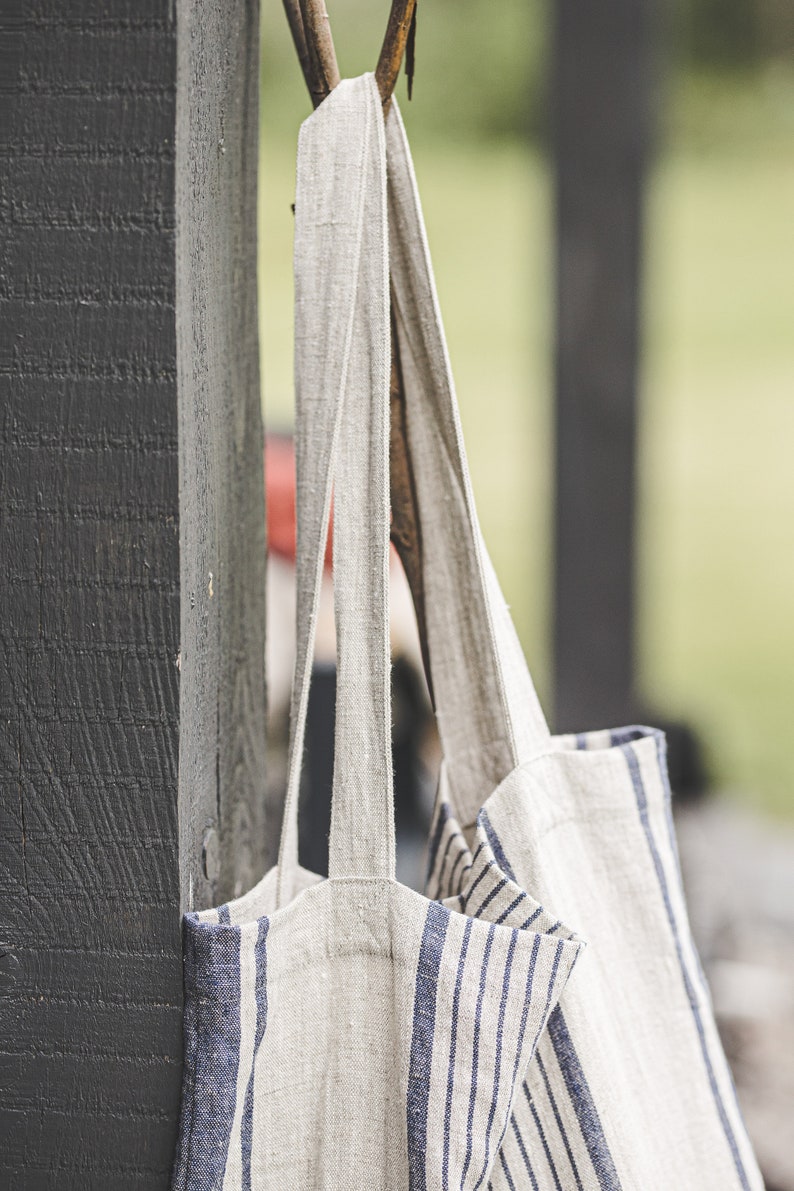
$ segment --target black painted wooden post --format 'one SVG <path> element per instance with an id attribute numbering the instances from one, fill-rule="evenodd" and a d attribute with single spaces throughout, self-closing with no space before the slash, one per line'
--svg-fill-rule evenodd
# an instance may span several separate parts
<path id="1" fill-rule="evenodd" d="M 0 370 L 0 819 L 0 1186 L 22 1191 L 166 1191 L 173 1151 L 181 1080 L 181 908 L 225 897 L 264 865 L 261 829 L 264 610 L 261 448 L 255 326 L 256 8 L 240 0 L 217 6 L 166 0 L 21 0 L 2 8 Z M 235 865 L 249 821 L 259 830 L 256 846 Z"/>
<path id="2" fill-rule="evenodd" d="M 558 0 L 555 11 L 555 44 L 552 89 L 556 167 L 557 295 L 556 318 L 556 443 L 554 641 L 554 720 L 558 731 L 621 724 L 633 711 L 635 666 L 634 540 L 635 524 L 636 402 L 643 196 L 653 96 L 652 30 L 655 0 Z"/>

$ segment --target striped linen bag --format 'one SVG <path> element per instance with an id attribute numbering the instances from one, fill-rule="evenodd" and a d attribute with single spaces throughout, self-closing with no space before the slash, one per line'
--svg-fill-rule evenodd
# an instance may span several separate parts
<path id="1" fill-rule="evenodd" d="M 502 869 L 487 815 L 469 835 L 475 850 L 454 866 L 455 897 L 442 903 L 396 883 L 391 773 L 388 614 L 389 489 L 388 460 L 390 337 L 385 126 L 374 77 L 343 82 L 302 127 L 299 143 L 295 246 L 298 509 L 298 634 L 289 776 L 279 863 L 248 895 L 221 907 L 185 917 L 185 1049 L 181 1128 L 173 1176 L 173 1191 L 212 1191 L 485 1188 L 493 1173 L 529 1063 L 583 946 L 582 942 Z M 332 488 L 338 665 L 334 780 L 327 881 L 302 869 L 297 860 L 297 797 L 315 629 Z M 471 537 L 473 525 L 461 504 L 449 523 Z"/>
<path id="2" fill-rule="evenodd" d="M 409 439 L 423 548 L 428 649 L 444 762 L 430 845 L 427 895 L 469 913 L 474 880 L 500 905 L 512 895 L 511 914 L 533 904 L 525 891 L 573 926 L 588 945 L 556 1008 L 516 1091 L 511 1117 L 488 1185 L 501 1190 L 755 1191 L 763 1185 L 741 1118 L 687 919 L 671 815 L 663 734 L 644 727 L 551 738 L 476 523 L 454 392 L 413 171 L 399 112 L 393 109 L 387 121 L 390 259 Z M 475 1186 L 442 1179 L 440 1188 Z"/>

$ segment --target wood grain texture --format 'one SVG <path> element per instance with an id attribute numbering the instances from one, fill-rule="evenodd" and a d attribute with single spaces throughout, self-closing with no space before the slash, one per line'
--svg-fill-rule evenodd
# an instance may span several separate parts
<path id="1" fill-rule="evenodd" d="M 653 103 L 652 30 L 656 0 L 615 0 L 607 6 L 592 0 L 561 0 L 555 7 L 553 90 L 556 190 L 556 440 L 554 640 L 555 729 L 565 731 L 620 724 L 632 715 L 635 672 L 635 487 L 638 357 L 644 188 Z"/>
<path id="2" fill-rule="evenodd" d="M 263 486 L 255 324 L 256 18 L 251 6 L 229 5 L 196 21 L 192 6 L 157 0 L 8 0 L 2 5 L 0 106 L 0 526 L 0 899 L 0 1186 L 19 1191 L 165 1191 L 169 1183 L 180 1096 L 182 992 L 180 898 L 207 905 L 261 866 L 264 693 Z M 215 889 L 199 875 L 205 824 L 217 826 L 221 864 Z M 183 651 L 184 776 L 178 781 L 180 645 Z M 176 108 L 190 136 L 175 179 Z M 177 16 L 183 66 L 180 85 L 193 87 L 198 100 L 177 99 Z M 241 843 L 250 825 L 259 831 L 248 857 Z"/>
<path id="3" fill-rule="evenodd" d="M 173 1149 L 181 1072 L 181 982 L 177 830 L 179 587 L 174 242 L 175 27 L 166 0 L 39 0 L 3 7 L 3 94 L 0 103 L 0 216 L 4 230 L 0 290 L 0 547 L 2 551 L 0 645 L 0 883 L 3 910 L 0 964 L 0 1132 L 0 1185 L 20 1191 L 166 1188 Z"/>
<path id="4" fill-rule="evenodd" d="M 264 825 L 264 520 L 263 437 L 260 408 L 256 303 L 256 168 L 258 141 L 258 9 L 255 0 L 232 0 L 219 6 L 178 0 L 177 186 L 177 349 L 179 384 L 182 587 L 180 785 L 180 851 L 191 860 L 182 873 L 182 904 L 204 907 L 248 889 L 275 857 L 276 838 L 266 843 Z M 201 864 L 203 842 L 209 843 L 209 865 Z"/>

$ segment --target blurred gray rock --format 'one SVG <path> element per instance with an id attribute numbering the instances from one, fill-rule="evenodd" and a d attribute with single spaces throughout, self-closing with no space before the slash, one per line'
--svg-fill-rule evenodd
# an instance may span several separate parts
<path id="1" fill-rule="evenodd" d="M 734 1073 L 740 1104 L 770 1191 L 794 1191 L 794 831 L 790 826 L 759 817 L 723 797 L 680 806 L 676 811 L 676 824 L 692 928 L 710 985 L 719 1028 Z"/>

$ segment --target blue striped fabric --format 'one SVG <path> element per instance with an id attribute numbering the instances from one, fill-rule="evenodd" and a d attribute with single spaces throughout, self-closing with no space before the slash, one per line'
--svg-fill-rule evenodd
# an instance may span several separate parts
<path id="1" fill-rule="evenodd" d="M 342 82 L 302 126 L 296 200 L 296 341 L 299 539 L 297 567 L 298 633 L 291 758 L 279 865 L 241 899 L 185 918 L 185 1062 L 180 1137 L 173 1175 L 173 1191 L 502 1191 L 761 1191 L 688 928 L 672 828 L 661 738 L 642 728 L 552 740 L 529 679 L 477 526 L 422 221 L 400 118 L 393 104 L 387 129 L 374 75 Z M 447 780 L 459 797 L 465 833 L 456 821 L 454 800 L 440 795 L 431 835 L 425 898 L 395 880 L 389 737 L 387 577 L 390 307 L 400 347 L 427 561 L 438 567 L 427 623 L 440 639 L 431 649 Z M 300 870 L 297 853 L 297 790 L 331 492 L 335 495 L 335 590 L 340 674 L 328 881 Z"/>
<path id="2" fill-rule="evenodd" d="M 652 1084 L 621 1086 L 623 1055 L 616 1054 L 614 1084 L 606 1100 L 593 1063 L 613 1045 L 607 1036 L 600 1051 L 588 1035 L 586 980 L 565 984 L 582 945 L 558 917 L 521 886 L 521 858 L 498 826 L 503 812 L 497 800 L 480 814 L 471 850 L 448 807 L 438 811 L 428 869 L 428 888 L 443 886 L 444 900 L 424 900 L 394 885 L 390 894 L 409 900 L 394 920 L 402 924 L 388 946 L 396 965 L 387 981 L 392 988 L 414 947 L 408 1019 L 390 1027 L 392 1038 L 405 1038 L 405 1174 L 389 1185 L 418 1189 L 531 1188 L 537 1191 L 590 1191 L 641 1187 L 619 1105 L 645 1099 L 653 1113 Z M 305 1038 L 306 1022 L 279 992 L 284 951 L 272 975 L 270 953 L 281 933 L 267 914 L 252 918 L 250 901 L 186 918 L 185 1077 L 182 1126 L 173 1184 L 175 1191 L 250 1191 L 280 1185 L 323 1186 L 315 1164 L 295 1183 L 278 1183 L 268 1145 L 267 1083 L 283 1065 L 270 1031 Z M 682 992 L 669 1033 L 675 1036 L 682 1005 L 692 1019 L 692 1085 L 700 1079 L 713 1109 L 713 1134 L 719 1137 L 735 1179 L 703 1180 L 693 1150 L 691 1190 L 760 1187 L 736 1105 L 685 916 L 662 775 L 649 767 L 662 753 L 657 736 L 636 732 L 582 737 L 582 753 L 608 750 L 621 759 L 638 839 L 643 840 Z M 304 893 L 333 899 L 347 884 L 325 881 Z M 335 1011 L 335 989 L 327 988 L 327 1010 L 311 995 L 317 1022 Z M 320 1118 L 307 1121 L 297 1138 L 322 1137 Z M 691 1135 L 681 1135 L 660 1164 L 694 1143 Z M 631 929 L 631 906 L 612 931 Z M 610 990 L 617 1006 L 622 1006 L 620 985 Z M 289 1053 L 301 1053 L 297 1037 Z M 413 943 L 407 920 L 415 920 Z M 621 1026 L 626 1007 L 614 1019 Z"/>
<path id="3" fill-rule="evenodd" d="M 712 1056 L 704 1029 L 702 1008 L 694 987 L 693 973 L 688 967 L 684 954 L 679 926 L 675 918 L 665 875 L 658 848 L 649 822 L 647 797 L 637 757 L 630 742 L 623 743 L 623 736 L 614 741 L 625 755 L 636 797 L 638 811 L 650 852 L 679 962 L 682 979 L 697 1029 L 703 1060 L 715 1106 L 725 1138 L 730 1150 L 743 1191 L 751 1191 L 747 1173 L 716 1077 L 714 1067 L 715 1060 Z"/>
<path id="4" fill-rule="evenodd" d="M 620 1185 L 587 1083 L 564 1022 L 561 1010 L 558 1006 L 548 1020 L 549 1032 L 565 1081 L 570 1102 L 578 1116 L 580 1129 L 590 1152 L 592 1170 L 599 1188 L 619 1190 Z M 489 878 L 490 889 L 486 901 L 504 888 L 504 879 L 495 877 L 495 873 L 504 872 L 514 879 L 515 875 L 487 813 L 484 809 L 478 819 L 479 843 L 467 865 L 469 876 L 469 893 Z M 447 803 L 440 803 L 432 836 L 428 867 L 428 886 L 439 887 L 438 857 L 447 851 L 452 843 L 463 854 L 469 853 L 464 837 Z M 531 1185 L 535 1185 L 524 1136 L 536 1136 L 538 1120 L 525 1086 L 525 1101 L 519 1100 L 512 1121 L 515 1142 Z M 544 918 L 544 933 L 551 934 L 562 925 L 538 905 L 520 924 L 525 929 Z M 518 912 L 529 899 L 526 891 L 520 890 L 495 920 L 504 920 Z M 555 1104 L 555 1118 L 558 1124 L 560 1144 L 566 1155 L 570 1155 L 570 1146 Z M 571 1163 L 571 1188 L 582 1185 L 575 1165 Z M 554 1163 L 549 1161 L 553 1187 L 557 1185 Z M 466 906 L 468 896 L 458 894 L 461 905 Z M 542 1149 L 548 1154 L 548 1142 L 541 1138 Z M 511 1177 L 503 1167 L 503 1173 L 509 1187 Z"/>
<path id="5" fill-rule="evenodd" d="M 612 990 L 616 1012 L 633 1014 L 637 1022 L 636 1038 L 643 1038 L 642 1016 L 645 1011 L 659 1017 L 669 1011 L 669 1044 L 690 1054 L 693 1081 L 702 1083 L 696 1095 L 714 1107 L 709 1133 L 704 1122 L 675 1139 L 676 1147 L 691 1154 L 692 1190 L 732 1188 L 757 1191 L 761 1184 L 738 1110 L 734 1090 L 712 1018 L 708 993 L 686 918 L 670 804 L 663 735 L 651 729 L 633 728 L 556 738 L 555 747 L 570 775 L 579 763 L 571 753 L 603 754 L 610 751 L 610 772 L 616 774 L 612 799 L 623 823 L 631 813 L 646 850 L 661 912 L 678 966 L 681 997 L 665 999 L 657 987 L 649 987 L 643 1003 L 623 1007 L 619 983 Z M 642 1164 L 631 1157 L 632 1138 L 627 1138 L 618 1111 L 621 1102 L 647 1102 L 646 1118 L 671 1109 L 655 1102 L 651 1084 L 632 1084 L 618 1047 L 625 1047 L 625 1018 L 617 1019 L 615 1039 L 588 1037 L 584 981 L 575 981 L 550 1012 L 504 1132 L 496 1141 L 498 1160 L 487 1183 L 490 1187 L 544 1191 L 619 1191 L 646 1185 L 636 1175 Z M 521 863 L 528 836 L 524 830 L 502 837 L 495 825 L 491 799 L 479 816 L 476 844 L 472 855 L 448 802 L 440 800 L 433 828 L 428 867 L 428 889 L 445 893 L 448 904 L 458 904 L 469 914 L 486 904 L 496 922 L 517 920 L 550 936 L 563 927 L 541 907 L 527 914 L 528 894 L 521 887 L 505 905 L 505 883 L 529 881 L 530 870 Z M 723 1147 L 736 1179 L 732 1183 L 724 1171 L 705 1177 L 699 1154 L 699 1132 L 703 1145 Z M 614 1079 L 629 1081 L 623 1089 L 615 1082 L 607 1099 L 591 1085 L 610 1052 L 614 1055 Z M 627 904 L 612 931 L 630 931 L 648 921 L 646 904 Z M 687 1006 L 693 1027 L 684 1045 L 680 1019 Z M 660 1173 L 665 1169 L 668 1136 L 658 1158 Z M 655 782 L 652 814 L 647 781 Z M 648 1138 L 636 1144 L 637 1155 L 648 1149 Z M 452 872 L 465 873 L 465 882 L 450 879 Z M 578 920 L 586 937 L 590 933 L 581 915 Z M 623 758 L 623 778 L 614 757 Z M 561 762 L 546 758 L 548 768 Z M 516 803 L 509 806 L 515 822 Z M 516 790 L 523 779 L 517 770 Z M 632 977 L 642 983 L 641 970 Z"/>
<path id="6" fill-rule="evenodd" d="M 426 1191 L 427 1134 L 431 1087 L 433 1041 L 435 1032 L 436 995 L 449 917 L 444 908 L 434 902 L 429 907 L 417 966 L 413 1023 L 407 1093 L 407 1116 L 409 1171 L 411 1191 Z"/>
<path id="7" fill-rule="evenodd" d="M 489 1185 L 524 1074 L 583 944 L 501 870 L 481 824 L 477 844 L 458 894 L 439 903 L 390 884 L 386 895 L 409 903 L 394 919 L 396 931 L 387 948 L 393 955 L 394 970 L 384 973 L 392 1006 L 401 979 L 411 976 L 411 1019 L 389 1027 L 390 1037 L 404 1040 L 407 1049 L 404 1103 L 407 1166 L 403 1185 L 414 1191 L 473 1189 Z M 309 1066 L 313 1063 L 295 988 L 285 1000 L 281 989 L 291 933 L 280 925 L 285 915 L 252 917 L 250 898 L 186 918 L 185 1074 L 181 1136 L 173 1183 L 175 1191 L 255 1191 L 272 1186 L 325 1186 L 316 1165 L 306 1167 L 305 1182 L 274 1182 L 278 1159 L 267 1142 L 270 1110 L 276 1106 L 266 1088 L 279 1086 L 286 1114 L 289 1095 L 283 1072 L 291 1070 L 299 1085 L 307 1078 L 294 1070 L 296 1059 Z M 347 1014 L 340 989 L 322 982 L 311 992 L 312 1022 Z M 326 1135 L 318 1121 L 295 1125 L 299 1136 L 321 1154 Z M 305 893 L 331 900 L 348 896 L 349 882 L 323 881 Z M 348 1081 L 367 1059 L 347 1056 L 344 1071 Z M 437 861 L 457 853 L 457 842 L 446 837 Z M 290 1064 L 286 1065 L 275 1033 L 289 1039 Z M 383 918 L 375 902 L 367 909 L 373 923 Z M 415 945 L 416 957 L 406 973 L 403 965 Z M 342 1050 L 355 1045 L 356 1030 L 342 1044 Z M 323 916 L 307 901 L 305 915 Z M 414 919 L 418 933 L 413 944 L 409 922 Z M 263 894 L 256 906 L 260 910 L 270 903 Z M 391 1061 L 399 1071 L 399 1053 Z"/>
<path id="8" fill-rule="evenodd" d="M 262 1043 L 267 1022 L 268 1001 L 267 994 L 267 954 L 266 945 L 269 923 L 268 918 L 263 918 L 257 925 L 257 938 L 254 949 L 255 961 L 255 989 L 256 1017 L 254 1047 L 250 1072 L 246 1086 L 241 1129 L 242 1169 L 242 1183 L 243 1191 L 251 1191 L 251 1165 L 253 1142 L 253 1120 L 254 1076 L 256 1060 Z"/>
<path id="9" fill-rule="evenodd" d="M 478 843 L 459 893 L 428 910 L 417 976 L 408 1101 L 410 1188 L 480 1188 L 487 1185 L 508 1121 L 515 1091 L 582 945 L 565 927 L 554 941 L 548 937 L 557 920 L 536 905 L 532 930 L 525 927 L 527 896 L 500 867 L 490 847 L 484 822 L 478 826 Z M 448 857 L 459 852 L 458 841 L 449 832 L 441 843 L 442 832 L 436 837 L 437 867 L 455 873 Z M 440 1003 L 444 1008 L 444 1031 L 439 1036 L 437 1026 Z"/>
<path id="10" fill-rule="evenodd" d="M 218 923 L 217 931 L 209 932 L 199 929 L 200 915 L 192 914 L 185 916 L 185 985 L 183 1110 L 179 1142 L 172 1185 L 175 1191 L 193 1191 L 197 1186 L 194 1171 L 202 1169 L 201 1191 L 222 1188 L 236 1105 L 235 1093 L 241 1042 L 240 928 L 228 924 L 228 914 L 218 921 L 217 911 L 210 911 Z"/>

